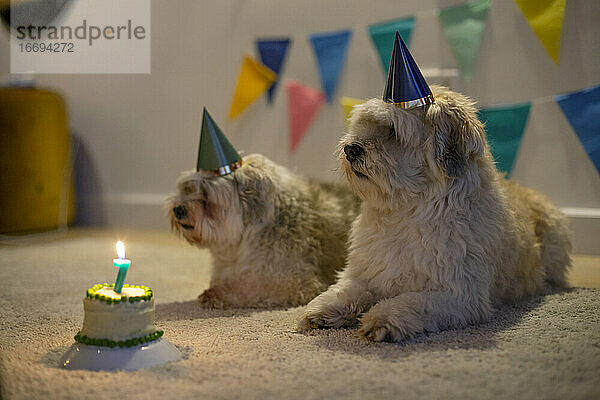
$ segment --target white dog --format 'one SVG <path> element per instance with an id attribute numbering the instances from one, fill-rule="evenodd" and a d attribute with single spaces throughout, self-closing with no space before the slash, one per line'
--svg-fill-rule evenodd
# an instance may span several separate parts
<path id="1" fill-rule="evenodd" d="M 432 86 L 435 104 L 411 110 L 400 109 L 379 99 L 372 99 L 354 109 L 348 134 L 341 140 L 339 156 L 341 167 L 354 191 L 363 199 L 362 210 L 352 227 L 348 263 L 337 283 L 309 303 L 299 323 L 299 329 L 350 327 L 360 323 L 360 333 L 375 341 L 398 341 L 417 334 L 481 323 L 490 319 L 494 303 L 500 301 L 514 302 L 527 296 L 543 293 L 547 284 L 566 286 L 566 271 L 570 264 L 570 243 L 564 218 L 554 206 L 541 194 L 505 180 L 497 171 L 485 137 L 484 126 L 477 118 L 474 103 L 465 97 L 441 87 Z"/>
<path id="2" fill-rule="evenodd" d="M 352 221 L 359 212 L 359 201 L 347 188 L 307 180 L 272 162 L 258 153 L 244 157 L 243 166 L 228 175 L 216 177 L 208 171 L 191 171 L 183 173 L 177 182 L 178 192 L 167 201 L 172 228 L 193 245 L 209 248 L 214 259 L 210 288 L 198 297 L 203 306 L 212 308 L 235 307 L 282 307 L 303 305 L 334 282 L 337 272 L 343 268 L 347 253 L 346 246 Z"/>

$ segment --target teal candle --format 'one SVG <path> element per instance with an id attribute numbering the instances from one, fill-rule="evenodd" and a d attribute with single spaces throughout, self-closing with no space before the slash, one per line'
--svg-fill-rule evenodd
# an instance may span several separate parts
<path id="1" fill-rule="evenodd" d="M 120 294 L 131 262 L 131 260 L 125 258 L 125 251 L 123 243 L 124 242 L 118 241 L 116 246 L 118 258 L 113 260 L 114 267 L 120 268 L 119 269 L 115 283 L 114 290 L 115 292 Z"/>

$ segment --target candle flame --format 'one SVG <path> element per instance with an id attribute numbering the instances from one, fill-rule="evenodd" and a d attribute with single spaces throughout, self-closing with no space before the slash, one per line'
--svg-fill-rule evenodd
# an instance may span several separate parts
<path id="1" fill-rule="evenodd" d="M 123 242 L 119 240 L 116 244 L 116 248 L 117 254 L 119 259 L 124 259 L 125 257 L 125 248 Z"/>

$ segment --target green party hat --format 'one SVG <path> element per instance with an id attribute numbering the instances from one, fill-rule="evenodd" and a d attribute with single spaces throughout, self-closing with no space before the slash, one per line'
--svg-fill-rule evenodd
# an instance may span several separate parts
<path id="1" fill-rule="evenodd" d="M 197 164 L 197 171 L 210 171 L 216 176 L 227 175 L 242 165 L 242 159 L 241 157 L 214 121 L 206 109 L 204 107 L 202 125 Z"/>

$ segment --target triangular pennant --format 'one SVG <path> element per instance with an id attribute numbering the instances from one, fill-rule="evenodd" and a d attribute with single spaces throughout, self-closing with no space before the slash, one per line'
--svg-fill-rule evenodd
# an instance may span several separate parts
<path id="1" fill-rule="evenodd" d="M 275 89 L 280 78 L 280 72 L 284 63 L 288 48 L 291 41 L 290 39 L 280 39 L 278 40 L 257 40 L 257 47 L 261 60 L 261 62 L 277 74 L 277 78 L 269 88 L 268 91 L 268 102 L 272 103 L 273 101 Z"/>
<path id="2" fill-rule="evenodd" d="M 332 101 L 340 74 L 345 63 L 347 49 L 351 34 L 351 30 L 342 31 L 311 35 L 310 38 L 317 59 L 322 86 L 326 94 L 328 103 Z"/>
<path id="3" fill-rule="evenodd" d="M 471 80 L 481 43 L 482 37 L 486 22 L 491 0 L 479 0 L 443 9 L 441 9 L 439 15 L 443 30 L 458 64 L 464 79 L 468 82 Z"/>
<path id="4" fill-rule="evenodd" d="M 317 90 L 300 84 L 294 81 L 289 81 L 286 83 L 289 102 L 290 132 L 290 153 L 294 152 L 320 108 L 325 101 L 325 97 L 323 93 Z"/>
<path id="5" fill-rule="evenodd" d="M 377 51 L 385 74 L 387 75 L 394 43 L 395 32 L 398 31 L 403 40 L 409 48 L 412 31 L 414 27 L 415 21 L 414 17 L 407 18 L 368 26 L 368 31 L 372 41 Z"/>
<path id="6" fill-rule="evenodd" d="M 224 175 L 229 173 L 241 165 L 241 157 L 209 114 L 206 108 L 204 108 L 197 162 L 197 171 L 211 171 L 216 175 Z"/>
<path id="7" fill-rule="evenodd" d="M 257 97 L 270 87 L 276 78 L 276 74 L 264 65 L 245 55 L 240 71 L 234 95 L 229 113 L 229 119 L 233 119 L 245 110 L 251 103 L 255 101 Z"/>
<path id="8" fill-rule="evenodd" d="M 518 6 L 532 29 L 554 62 L 558 65 L 560 54 L 560 47 L 566 0 L 514 0 Z"/>
<path id="9" fill-rule="evenodd" d="M 498 169 L 503 172 L 511 173 L 521 141 L 528 118 L 531 103 L 527 103 L 495 107 L 478 110 L 479 118 L 485 125 L 486 134 Z"/>
<path id="10" fill-rule="evenodd" d="M 364 102 L 364 100 L 348 97 L 342 97 L 340 101 L 340 102 L 343 106 L 344 110 L 345 118 L 346 123 L 348 123 L 353 107 Z"/>
<path id="11" fill-rule="evenodd" d="M 554 96 L 556 101 L 571 125 L 578 136 L 585 150 L 599 172 L 600 172 L 600 86 L 597 86 L 573 93 Z"/>

